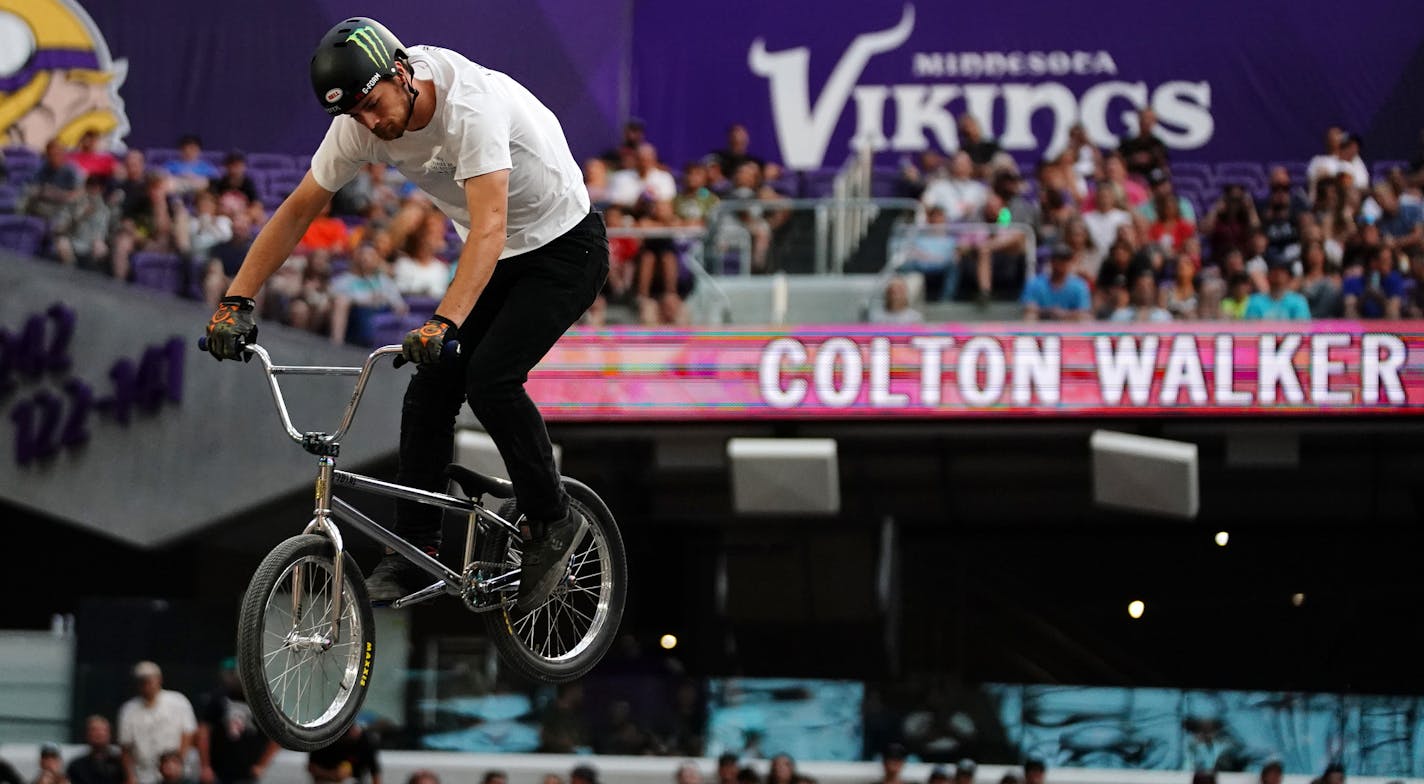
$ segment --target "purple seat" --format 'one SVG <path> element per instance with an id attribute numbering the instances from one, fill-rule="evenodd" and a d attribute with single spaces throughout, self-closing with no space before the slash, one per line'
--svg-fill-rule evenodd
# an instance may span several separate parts
<path id="1" fill-rule="evenodd" d="M 1268 182 L 1266 172 L 1260 163 L 1248 161 L 1220 162 L 1216 168 L 1215 183 L 1220 186 L 1231 184 L 1241 184 L 1251 193 L 1259 196 L 1264 194 L 1268 189 Z"/>
<path id="2" fill-rule="evenodd" d="M 20 195 L 20 190 L 16 187 L 9 185 L 0 184 L 0 213 L 9 214 L 13 214 L 16 210 L 18 206 Z"/>
<path id="3" fill-rule="evenodd" d="M 871 173 L 870 191 L 873 198 L 892 198 L 900 195 L 900 170 L 893 167 L 875 167 Z"/>
<path id="4" fill-rule="evenodd" d="M 1372 182 L 1387 179 L 1390 169 L 1398 168 L 1407 173 L 1410 169 L 1408 161 L 1400 160 L 1381 160 L 1375 162 L 1372 167 Z"/>
<path id="5" fill-rule="evenodd" d="M 815 170 L 801 171 L 801 191 L 798 195 L 805 198 L 825 198 L 832 195 L 834 181 L 839 172 L 837 168 L 824 168 Z"/>
<path id="6" fill-rule="evenodd" d="M 212 164 L 220 169 L 223 167 L 227 153 L 222 151 L 208 150 L 200 152 L 200 157 Z"/>
<path id="7" fill-rule="evenodd" d="M 369 319 L 367 336 L 369 340 L 368 345 L 374 347 L 401 343 L 407 333 L 411 328 L 406 326 L 406 318 L 389 311 L 372 314 Z"/>
<path id="8" fill-rule="evenodd" d="M 293 191 L 303 178 L 305 172 L 292 170 L 272 170 L 267 173 L 267 182 L 266 189 L 262 194 L 264 204 L 270 207 L 276 205 L 286 198 Z"/>
<path id="9" fill-rule="evenodd" d="M 177 160 L 181 157 L 180 153 L 177 149 L 169 148 L 150 148 L 145 153 L 146 165 L 151 168 L 159 168 L 163 167 L 170 161 Z"/>
<path id="10" fill-rule="evenodd" d="M 1214 174 L 1211 167 L 1207 164 L 1192 162 L 1173 162 L 1170 167 L 1174 181 L 1180 176 L 1184 175 L 1198 179 L 1209 185 L 1214 182 Z"/>
<path id="11" fill-rule="evenodd" d="M 421 323 L 415 326 L 417 327 L 424 323 L 424 320 L 434 313 L 439 304 L 440 300 L 437 298 L 414 296 L 405 296 L 405 300 L 411 316 L 419 316 L 421 319 Z"/>
<path id="12" fill-rule="evenodd" d="M 38 255 L 44 243 L 47 228 L 44 220 L 37 217 L 12 215 L 0 215 L 0 247 L 7 248 L 23 255 L 34 256 Z"/>
<path id="13" fill-rule="evenodd" d="M 133 283 L 142 287 L 171 294 L 179 293 L 183 284 L 184 275 L 182 258 L 175 254 L 139 252 L 134 254 L 131 260 Z"/>
<path id="14" fill-rule="evenodd" d="M 1194 195 L 1203 195 L 1212 190 L 1211 181 L 1202 179 L 1192 175 L 1174 175 L 1172 179 L 1173 186 L 1178 194 L 1190 197 Z"/>
<path id="15" fill-rule="evenodd" d="M 297 166 L 292 156 L 279 153 L 250 153 L 246 158 L 248 169 L 260 171 L 273 170 L 295 170 Z"/>

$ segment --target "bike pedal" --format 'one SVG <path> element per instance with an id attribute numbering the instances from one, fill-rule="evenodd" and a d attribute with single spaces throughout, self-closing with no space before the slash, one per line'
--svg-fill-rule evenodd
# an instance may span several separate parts
<path id="1" fill-rule="evenodd" d="M 442 581 L 438 581 L 413 593 L 390 602 L 387 606 L 397 609 L 430 600 L 446 593 L 446 584 Z"/>

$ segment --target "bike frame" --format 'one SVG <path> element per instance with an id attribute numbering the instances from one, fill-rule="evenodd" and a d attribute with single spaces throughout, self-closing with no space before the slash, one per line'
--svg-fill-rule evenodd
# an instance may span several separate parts
<path id="1" fill-rule="evenodd" d="M 383 357 L 401 355 L 402 347 L 394 345 L 378 348 L 367 357 L 361 367 L 274 365 L 266 349 L 251 343 L 245 349 L 261 361 L 285 434 L 318 459 L 313 517 L 302 533 L 316 533 L 330 539 L 334 548 L 333 575 L 335 586 L 329 632 L 324 638 L 332 644 L 337 641 L 341 615 L 344 543 L 335 518 L 341 519 L 414 564 L 437 581 L 425 588 L 392 604 L 393 608 L 407 606 L 446 593 L 459 596 L 467 587 L 465 574 L 474 563 L 476 530 L 495 524 L 518 536 L 519 526 L 486 509 L 479 499 L 466 499 L 391 483 L 335 469 L 340 443 L 350 427 L 376 362 Z M 357 491 L 464 512 L 468 519 L 462 574 L 454 571 L 333 494 L 333 486 L 347 487 Z M 299 432 L 292 423 L 277 377 L 282 375 L 357 376 L 357 381 L 335 433 Z M 518 585 L 519 569 L 480 582 L 480 587 L 488 592 Z M 300 602 L 300 571 L 294 573 L 293 604 Z M 294 605 L 294 623 L 300 614 Z"/>

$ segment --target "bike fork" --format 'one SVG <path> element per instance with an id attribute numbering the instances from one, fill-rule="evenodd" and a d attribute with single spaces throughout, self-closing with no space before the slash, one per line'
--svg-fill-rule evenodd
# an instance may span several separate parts
<path id="1" fill-rule="evenodd" d="M 319 532 L 330 540 L 334 548 L 333 573 L 333 583 L 330 625 L 325 636 L 328 647 L 339 641 L 339 628 L 343 610 L 342 605 L 344 557 L 344 545 L 339 531 L 332 522 L 330 514 L 331 500 L 331 483 L 335 460 L 330 456 L 320 456 L 315 491 L 315 507 L 312 519 L 303 533 Z M 300 572 L 294 573 L 293 594 L 294 625 L 299 618 L 300 588 Z"/>

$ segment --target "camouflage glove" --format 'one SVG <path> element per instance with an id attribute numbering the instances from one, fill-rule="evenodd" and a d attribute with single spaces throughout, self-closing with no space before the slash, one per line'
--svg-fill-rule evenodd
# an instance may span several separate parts
<path id="1" fill-rule="evenodd" d="M 419 364 L 432 364 L 439 361 L 446 342 L 453 337 L 448 334 L 450 330 L 457 329 L 457 325 L 452 321 L 436 313 L 419 328 L 411 331 L 406 336 L 402 345 L 402 359 Z"/>
<path id="2" fill-rule="evenodd" d="M 229 296 L 222 299 L 207 328 L 207 349 L 219 361 L 226 359 L 238 359 L 251 360 L 244 350 L 245 345 L 256 342 L 258 330 L 254 316 L 255 301 L 249 298 L 237 296 Z"/>

